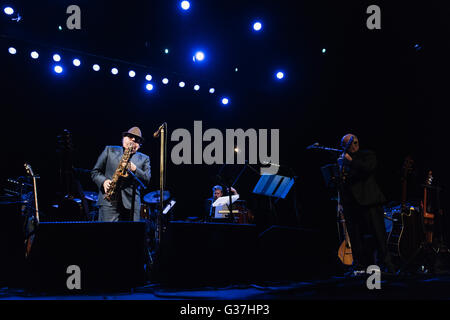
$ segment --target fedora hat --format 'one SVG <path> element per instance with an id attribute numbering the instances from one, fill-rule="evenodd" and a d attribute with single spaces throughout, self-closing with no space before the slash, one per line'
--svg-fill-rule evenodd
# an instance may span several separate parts
<path id="1" fill-rule="evenodd" d="M 137 127 L 131 127 L 127 132 L 123 132 L 122 134 L 123 138 L 125 136 L 131 136 L 135 138 L 137 143 L 143 143 L 145 139 L 142 136 L 141 130 Z"/>

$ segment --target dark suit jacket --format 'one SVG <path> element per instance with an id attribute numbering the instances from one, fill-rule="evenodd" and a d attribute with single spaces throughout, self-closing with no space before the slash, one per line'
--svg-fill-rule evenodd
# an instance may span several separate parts
<path id="1" fill-rule="evenodd" d="M 350 162 L 346 190 L 351 193 L 354 199 L 360 205 L 365 206 L 382 205 L 386 200 L 377 183 L 375 178 L 375 174 L 377 165 L 376 155 L 373 151 L 365 150 L 361 150 L 356 153 L 350 154 L 353 160 Z M 349 198 L 344 196 L 344 201 L 349 201 Z"/>
<path id="2" fill-rule="evenodd" d="M 113 206 L 110 202 L 104 199 L 104 193 L 103 184 L 105 180 L 112 178 L 116 170 L 123 155 L 124 149 L 120 146 L 107 146 L 101 154 L 91 172 L 91 176 L 94 182 L 99 187 L 99 193 L 97 205 L 102 206 Z M 130 159 L 136 166 L 136 170 L 134 173 L 141 181 L 144 185 L 148 185 L 151 176 L 150 161 L 149 157 L 137 151 Z M 131 209 L 131 205 L 133 188 L 132 187 L 133 181 L 132 177 L 124 179 L 121 185 L 121 195 L 123 206 L 128 209 Z M 140 209 L 140 192 L 138 188 L 136 193 L 135 206 L 135 212 Z"/>

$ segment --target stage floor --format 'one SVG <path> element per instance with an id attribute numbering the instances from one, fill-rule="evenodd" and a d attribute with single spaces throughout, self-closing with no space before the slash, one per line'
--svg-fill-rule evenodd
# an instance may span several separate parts
<path id="1" fill-rule="evenodd" d="M 99 294 L 51 295 L 42 293 L 38 294 L 30 294 L 23 290 L 4 287 L 0 289 L 0 300 L 7 300 L 201 300 L 205 301 L 210 300 L 351 300 L 450 300 L 450 273 L 440 275 L 390 275 L 382 274 L 381 281 L 381 288 L 369 290 L 366 284 L 368 275 L 346 276 L 335 276 L 326 279 L 290 282 L 241 283 L 219 286 L 211 286 L 182 288 L 170 287 L 155 283 L 149 283 L 144 286 L 135 288 L 126 292 L 115 293 L 111 292 Z"/>

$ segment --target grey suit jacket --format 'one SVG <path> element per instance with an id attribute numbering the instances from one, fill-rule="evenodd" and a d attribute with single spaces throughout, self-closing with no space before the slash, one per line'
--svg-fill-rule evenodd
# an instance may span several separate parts
<path id="1" fill-rule="evenodd" d="M 116 170 L 123 155 L 124 149 L 120 146 L 106 146 L 104 150 L 99 157 L 94 167 L 91 172 L 91 176 L 94 182 L 99 187 L 99 193 L 97 205 L 102 206 L 112 206 L 111 202 L 103 198 L 105 193 L 103 186 L 104 181 L 112 178 Z M 149 185 L 151 175 L 150 158 L 148 156 L 136 151 L 129 160 L 136 165 L 136 170 L 134 173 L 144 185 Z M 123 206 L 128 209 L 131 209 L 133 177 L 129 177 L 122 180 L 120 187 Z M 140 208 L 140 191 L 137 189 L 135 201 L 135 212 L 139 212 Z"/>

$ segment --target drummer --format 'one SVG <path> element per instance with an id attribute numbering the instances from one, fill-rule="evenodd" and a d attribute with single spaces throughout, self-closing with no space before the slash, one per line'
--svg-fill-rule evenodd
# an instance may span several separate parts
<path id="1" fill-rule="evenodd" d="M 213 207 L 212 204 L 219 198 L 223 196 L 224 196 L 223 188 L 219 185 L 215 185 L 212 189 L 213 193 L 212 197 L 205 200 L 205 219 L 206 221 L 210 221 L 216 216 L 216 212 L 214 211 L 218 208 Z M 231 194 L 234 195 L 238 195 L 237 190 L 232 187 L 230 187 Z"/>

